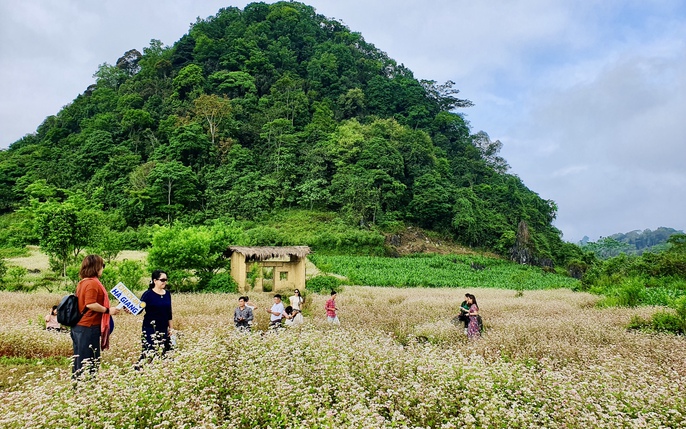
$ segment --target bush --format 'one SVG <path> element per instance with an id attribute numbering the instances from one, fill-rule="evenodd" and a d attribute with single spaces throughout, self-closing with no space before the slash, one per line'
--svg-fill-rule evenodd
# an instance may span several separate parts
<path id="1" fill-rule="evenodd" d="M 645 302 L 647 295 L 643 280 L 639 278 L 627 278 L 622 281 L 619 286 L 613 288 L 607 289 L 600 287 L 593 288 L 592 292 L 606 295 L 606 298 L 598 303 L 599 306 L 610 307 L 635 307 Z"/>
<path id="2" fill-rule="evenodd" d="M 626 329 L 635 330 L 643 330 L 651 328 L 651 321 L 644 319 L 638 315 L 633 315 Z"/>
<path id="3" fill-rule="evenodd" d="M 215 292 L 232 293 L 236 293 L 238 289 L 238 285 L 228 272 L 223 272 L 214 275 L 210 278 L 206 285 L 203 289 L 204 292 Z"/>
<path id="4" fill-rule="evenodd" d="M 143 286 L 141 280 L 144 275 L 144 269 L 141 262 L 130 260 L 125 260 L 115 264 L 117 271 L 119 280 L 126 285 L 129 289 L 134 290 L 139 289 Z"/>
<path id="5" fill-rule="evenodd" d="M 4 277 L 6 274 L 8 269 L 5 260 L 2 258 L 0 258 L 0 283 L 3 283 L 4 281 Z"/>
<path id="6" fill-rule="evenodd" d="M 235 225 L 223 225 L 217 223 L 211 226 L 158 228 L 154 235 L 152 246 L 148 254 L 148 264 L 153 269 L 165 269 L 171 271 L 190 271 L 197 280 L 209 277 L 210 273 L 218 271 L 227 267 L 229 263 L 224 254 L 228 246 L 232 244 L 242 243 L 244 239 L 244 231 Z"/>
<path id="7" fill-rule="evenodd" d="M 167 289 L 175 293 L 182 292 L 198 292 L 198 283 L 197 278 L 193 276 L 191 272 L 187 270 L 167 270 L 168 279 Z"/>
<path id="8" fill-rule="evenodd" d="M 332 290 L 337 291 L 343 282 L 337 278 L 333 276 L 317 276 L 310 279 L 306 281 L 306 289 L 311 292 L 320 293 L 325 292 L 323 293 L 329 292 Z"/>
<path id="9" fill-rule="evenodd" d="M 90 253 L 97 254 L 103 257 L 106 263 L 111 263 L 119 254 L 124 249 L 121 237 L 121 233 L 114 231 L 107 227 L 104 227 L 101 232 L 99 238 L 96 242 L 95 245 L 89 248 Z"/>
<path id="10" fill-rule="evenodd" d="M 25 278 L 29 271 L 26 268 L 18 266 L 12 266 L 7 269 L 6 274 L 8 278 L 7 281 L 3 282 L 6 290 L 11 291 L 22 291 L 27 292 L 33 290 L 36 286 L 32 283 L 26 283 Z"/>
<path id="11" fill-rule="evenodd" d="M 0 249 L 0 258 L 8 258 L 25 257 L 31 255 L 27 247 L 4 247 Z"/>
<path id="12" fill-rule="evenodd" d="M 661 311 L 654 314 L 651 321 L 651 328 L 658 332 L 666 332 L 678 334 L 684 334 L 683 327 L 681 321 L 678 316 L 670 312 Z"/>

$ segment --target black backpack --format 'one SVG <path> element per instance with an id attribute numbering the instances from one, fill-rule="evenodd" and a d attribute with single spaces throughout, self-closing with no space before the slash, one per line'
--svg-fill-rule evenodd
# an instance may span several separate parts
<path id="1" fill-rule="evenodd" d="M 71 294 L 62 298 L 57 308 L 57 319 L 60 324 L 71 327 L 76 326 L 87 309 L 86 307 L 83 312 L 79 312 L 78 305 L 78 300 L 77 295 Z"/>

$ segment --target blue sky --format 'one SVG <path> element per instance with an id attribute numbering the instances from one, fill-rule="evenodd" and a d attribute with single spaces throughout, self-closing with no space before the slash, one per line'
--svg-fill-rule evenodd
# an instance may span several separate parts
<path id="1" fill-rule="evenodd" d="M 315 0 L 307 2 L 323 15 L 338 19 L 414 72 L 417 79 L 454 80 L 461 96 L 472 100 L 476 105 L 463 111 L 474 132 L 482 130 L 503 143 L 502 155 L 525 184 L 544 198 L 554 200 L 559 208 L 556 224 L 568 241 L 579 241 L 585 234 L 595 241 L 600 236 L 662 226 L 686 230 L 686 167 L 686 127 L 682 118 L 686 116 L 686 2 L 679 0 L 587 0 L 579 3 L 566 0 L 421 0 Z M 153 37 L 171 45 L 185 33 L 195 18 L 214 15 L 219 8 L 229 6 L 245 7 L 246 1 L 189 0 L 94 2 L 87 0 L 24 0 L 20 2 L 0 1 L 0 147 L 6 147 L 28 132 L 33 132 L 46 116 L 54 114 L 94 81 L 92 75 L 103 62 L 114 63 L 126 50 L 143 49 Z"/>

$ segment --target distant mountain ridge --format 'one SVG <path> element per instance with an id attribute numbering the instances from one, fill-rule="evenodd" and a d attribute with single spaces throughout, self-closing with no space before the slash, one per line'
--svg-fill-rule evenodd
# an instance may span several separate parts
<path id="1" fill-rule="evenodd" d="M 636 230 L 625 233 L 617 233 L 606 237 L 602 237 L 596 242 L 590 242 L 586 235 L 578 244 L 587 250 L 591 250 L 602 258 L 607 258 L 615 256 L 621 253 L 639 255 L 645 252 L 653 252 L 667 249 L 667 241 L 669 237 L 675 234 L 683 234 L 684 230 L 677 230 L 673 228 L 665 227 L 659 227 L 653 231 L 649 229 L 642 230 Z"/>

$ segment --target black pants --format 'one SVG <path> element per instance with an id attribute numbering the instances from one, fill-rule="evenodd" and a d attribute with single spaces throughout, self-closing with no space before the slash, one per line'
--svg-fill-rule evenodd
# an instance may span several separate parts
<path id="1" fill-rule="evenodd" d="M 158 331 L 148 328 L 143 328 L 142 335 L 142 351 L 139 360 L 139 364 L 144 361 L 150 362 L 154 357 L 164 357 L 169 350 L 171 350 L 171 341 L 168 333 Z"/>
<path id="2" fill-rule="evenodd" d="M 248 321 L 242 320 L 244 321 L 235 322 L 235 326 L 236 328 L 241 330 L 245 330 L 249 331 L 251 327 Z"/>
<path id="3" fill-rule="evenodd" d="M 74 376 L 79 376 L 85 371 L 93 373 L 97 371 L 99 363 L 101 351 L 100 346 L 100 325 L 96 325 L 89 327 L 80 326 L 76 325 L 71 330 L 71 336 L 73 343 L 74 358 L 72 372 Z"/>

